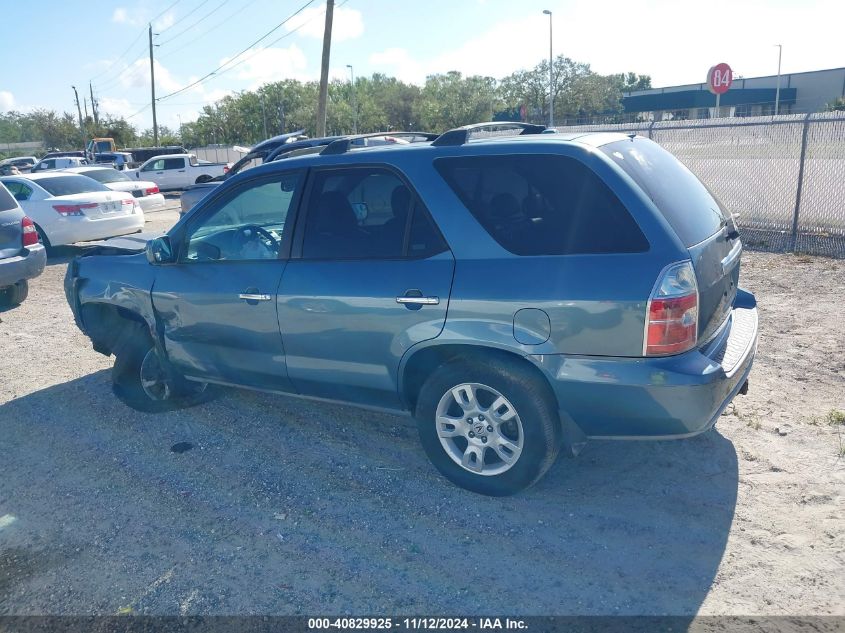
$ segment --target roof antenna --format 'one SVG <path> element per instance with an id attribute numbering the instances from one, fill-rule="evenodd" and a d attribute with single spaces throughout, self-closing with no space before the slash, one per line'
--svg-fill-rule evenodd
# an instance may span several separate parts
<path id="1" fill-rule="evenodd" d="M 637 135 L 635 134 L 637 133 L 632 133 L 627 136 L 631 139 L 632 143 L 633 141 Z"/>

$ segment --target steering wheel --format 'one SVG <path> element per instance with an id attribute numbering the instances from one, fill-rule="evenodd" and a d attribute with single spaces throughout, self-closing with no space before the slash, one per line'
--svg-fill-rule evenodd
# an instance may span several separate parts
<path id="1" fill-rule="evenodd" d="M 273 253 L 274 255 L 278 253 L 279 247 L 279 241 L 268 231 L 259 225 L 249 224 L 238 228 L 236 235 L 236 239 L 238 244 L 238 248 L 241 248 L 250 242 L 256 240 L 269 251 Z"/>

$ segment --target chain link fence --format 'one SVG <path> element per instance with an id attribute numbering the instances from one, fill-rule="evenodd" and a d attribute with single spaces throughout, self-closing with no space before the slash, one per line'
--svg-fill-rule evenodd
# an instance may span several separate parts
<path id="1" fill-rule="evenodd" d="M 556 128 L 561 132 L 610 131 L 641 135 L 652 139 L 671 152 L 711 188 L 729 209 L 736 214 L 744 242 L 748 247 L 776 251 L 789 251 L 845 257 L 845 111 L 816 114 L 633 123 L 612 125 L 589 125 Z"/>

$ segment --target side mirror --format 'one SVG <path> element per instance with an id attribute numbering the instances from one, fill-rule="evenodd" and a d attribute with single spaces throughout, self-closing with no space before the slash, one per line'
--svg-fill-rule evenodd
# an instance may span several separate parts
<path id="1" fill-rule="evenodd" d="M 155 265 L 166 263 L 171 263 L 175 260 L 169 236 L 165 235 L 148 241 L 145 248 L 145 254 L 149 263 Z"/>

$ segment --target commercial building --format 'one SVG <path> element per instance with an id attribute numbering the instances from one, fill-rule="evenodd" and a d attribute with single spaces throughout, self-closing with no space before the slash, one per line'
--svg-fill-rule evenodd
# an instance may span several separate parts
<path id="1" fill-rule="evenodd" d="M 623 106 L 626 117 L 648 120 L 695 119 L 740 116 L 757 116 L 774 114 L 777 98 L 779 114 L 816 112 L 824 109 L 826 105 L 839 97 L 845 97 L 845 68 L 832 69 L 780 75 L 779 99 L 777 97 L 778 79 L 776 75 L 751 78 L 735 78 L 729 91 L 721 96 L 718 113 L 716 109 L 716 96 L 710 93 L 706 83 L 684 85 L 630 92 L 623 95 Z"/>

